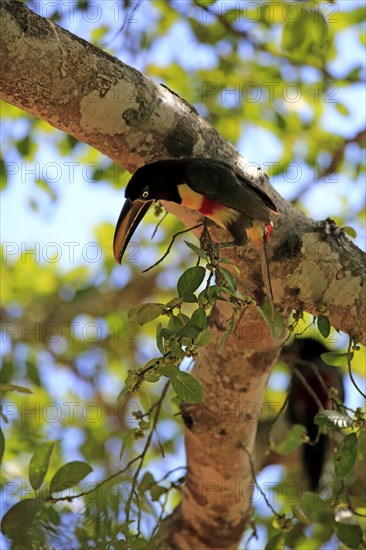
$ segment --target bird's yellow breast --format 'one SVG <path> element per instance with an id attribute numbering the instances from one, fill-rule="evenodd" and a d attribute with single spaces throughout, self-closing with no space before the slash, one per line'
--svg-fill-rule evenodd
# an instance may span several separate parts
<path id="1" fill-rule="evenodd" d="M 182 205 L 186 207 L 199 212 L 212 220 L 221 227 L 226 228 L 227 224 L 235 220 L 239 214 L 236 210 L 231 209 L 220 203 L 207 198 L 191 189 L 187 184 L 180 184 L 178 187 L 178 191 L 182 199 Z"/>
<path id="2" fill-rule="evenodd" d="M 186 184 L 179 184 L 178 187 L 178 192 L 182 199 L 182 205 L 193 210 L 199 211 L 204 201 L 204 197 L 198 193 L 194 191 Z"/>

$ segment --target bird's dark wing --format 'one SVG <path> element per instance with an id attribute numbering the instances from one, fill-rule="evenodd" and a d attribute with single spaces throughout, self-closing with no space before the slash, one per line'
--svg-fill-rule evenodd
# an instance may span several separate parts
<path id="1" fill-rule="evenodd" d="M 250 219 L 254 219 L 261 220 L 267 223 L 270 223 L 269 210 L 277 213 L 277 208 L 265 192 L 253 184 L 250 180 L 239 174 L 228 164 L 224 162 L 212 159 L 203 159 L 187 159 L 184 172 L 185 182 L 196 192 L 225 206 L 241 212 Z"/>

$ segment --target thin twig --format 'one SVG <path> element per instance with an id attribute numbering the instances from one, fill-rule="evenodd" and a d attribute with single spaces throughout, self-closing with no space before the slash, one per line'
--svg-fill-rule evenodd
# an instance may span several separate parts
<path id="1" fill-rule="evenodd" d="M 257 481 L 256 477 L 255 470 L 251 455 L 250 454 L 245 445 L 242 444 L 241 447 L 245 452 L 247 454 L 250 466 L 252 476 L 254 484 L 264 499 L 267 505 L 274 515 L 278 518 L 284 518 L 283 514 L 279 514 L 273 507 L 269 501 L 263 490 L 261 488 Z"/>
<path id="2" fill-rule="evenodd" d="M 318 406 L 320 411 L 321 410 L 325 410 L 319 398 L 312 388 L 311 387 L 304 376 L 299 372 L 299 370 L 291 365 L 289 365 L 291 370 L 300 380 L 302 384 L 308 392 Z"/>
<path id="3" fill-rule="evenodd" d="M 75 498 L 79 498 L 90 494 L 96 491 L 111 480 L 120 475 L 121 475 L 127 471 L 133 463 L 142 458 L 143 454 L 141 454 L 129 461 L 125 468 L 114 473 L 98 484 L 92 489 L 70 496 L 59 497 L 55 498 L 51 496 L 45 498 L 46 501 L 56 502 L 61 501 L 70 501 Z"/>
<path id="4" fill-rule="evenodd" d="M 157 439 L 157 442 L 163 459 L 164 457 L 165 459 L 165 454 L 163 446 L 160 439 L 159 435 L 157 431 L 156 426 L 155 427 L 155 431 Z"/>
<path id="5" fill-rule="evenodd" d="M 165 510 L 168 500 L 169 495 L 169 491 L 167 491 L 165 495 L 165 497 L 164 501 L 161 506 L 161 511 L 158 518 L 156 523 L 152 531 L 150 536 L 150 540 L 152 540 L 156 533 L 161 523 Z"/>
<path id="6" fill-rule="evenodd" d="M 354 514 L 357 516 L 366 518 L 366 514 L 362 514 L 356 511 L 353 506 L 351 502 L 350 497 L 348 493 L 346 493 L 345 496 L 349 508 L 352 512 Z"/>
<path id="7" fill-rule="evenodd" d="M 168 248 L 164 254 L 159 260 L 149 267 L 142 271 L 142 273 L 145 273 L 157 266 L 168 256 L 176 238 L 180 235 L 184 234 L 200 227 L 204 224 L 203 223 L 202 221 L 201 223 L 189 228 L 179 232 L 174 235 L 173 236 L 169 245 Z"/>
<path id="8" fill-rule="evenodd" d="M 306 183 L 291 200 L 292 203 L 296 203 L 311 189 L 314 184 L 321 182 L 325 178 L 333 174 L 337 173 L 338 168 L 341 161 L 344 155 L 346 147 L 351 143 L 357 143 L 362 146 L 363 141 L 364 142 L 366 134 L 366 130 L 363 129 L 353 136 L 349 138 L 344 139 L 340 145 L 332 151 L 331 162 L 320 171 L 317 178 Z"/>
<path id="9" fill-rule="evenodd" d="M 187 466 L 180 466 L 171 470 L 167 473 L 161 478 L 158 480 L 157 481 L 158 484 L 165 480 L 173 473 L 177 471 L 182 469 L 187 470 Z"/>
<path id="10" fill-rule="evenodd" d="M 159 220 L 154 229 L 153 233 L 151 237 L 151 240 L 153 240 L 157 232 L 157 231 L 161 224 L 167 216 L 168 214 L 168 212 L 165 212 L 165 213 L 161 219 Z"/>
<path id="11" fill-rule="evenodd" d="M 304 387 L 315 402 L 320 410 L 324 410 L 324 408 L 319 398 L 312 388 L 311 387 L 304 376 L 300 373 L 298 369 L 297 369 L 291 365 L 289 365 L 292 372 L 297 376 Z M 320 438 L 321 433 L 321 429 L 319 425 L 315 440 L 311 440 L 306 444 L 313 446 L 317 444 Z"/>
<path id="12" fill-rule="evenodd" d="M 154 414 L 153 424 L 149 434 L 143 450 L 140 456 L 140 462 L 135 472 L 132 480 L 132 484 L 130 493 L 126 503 L 126 517 L 125 521 L 127 525 L 128 524 L 130 516 L 131 507 L 133 495 L 136 489 L 137 482 L 139 474 L 141 470 L 144 460 L 146 454 L 149 448 L 157 422 L 159 417 L 162 404 L 170 384 L 170 379 L 164 387 L 156 409 L 155 416 Z"/>
<path id="13" fill-rule="evenodd" d="M 352 338 L 350 338 L 349 341 L 348 347 L 347 358 L 348 370 L 351 381 L 357 391 L 366 399 L 366 394 L 362 392 L 362 391 L 358 386 L 354 378 L 352 373 L 351 362 L 350 355 L 351 357 L 351 349 L 353 342 Z"/>
<path id="14" fill-rule="evenodd" d="M 271 437 L 272 431 L 274 427 L 280 416 L 285 409 L 287 405 L 289 398 L 289 393 L 287 393 L 286 397 L 283 403 L 275 417 L 271 422 L 268 430 L 267 431 L 267 446 L 270 450 L 271 448 Z"/>
<path id="15" fill-rule="evenodd" d="M 319 370 L 315 363 L 311 361 L 301 360 L 299 360 L 297 364 L 302 365 L 310 368 L 320 384 L 322 388 L 328 395 L 329 398 L 329 391 L 330 389 L 326 384 L 324 380 L 320 374 Z"/>

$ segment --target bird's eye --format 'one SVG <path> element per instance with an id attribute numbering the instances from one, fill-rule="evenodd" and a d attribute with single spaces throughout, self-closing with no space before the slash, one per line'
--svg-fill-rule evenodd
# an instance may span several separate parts
<path id="1" fill-rule="evenodd" d="M 142 196 L 145 200 L 149 195 L 149 192 L 146 190 L 142 192 Z"/>

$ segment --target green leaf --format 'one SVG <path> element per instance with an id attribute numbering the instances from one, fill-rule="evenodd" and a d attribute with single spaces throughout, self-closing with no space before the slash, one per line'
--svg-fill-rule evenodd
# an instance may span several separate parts
<path id="1" fill-rule="evenodd" d="M 207 8 L 205 7 L 210 6 L 216 3 L 218 1 L 216 0 L 197 0 L 196 4 L 198 5 L 196 6 Z"/>
<path id="2" fill-rule="evenodd" d="M 203 259 L 208 262 L 209 260 L 209 258 L 206 253 L 202 251 L 199 247 L 187 241 L 184 241 L 187 246 L 192 250 L 200 257 Z"/>
<path id="3" fill-rule="evenodd" d="M 159 381 L 161 376 L 157 369 L 153 369 L 149 371 L 145 373 L 144 373 L 143 377 L 144 381 L 151 383 L 155 383 Z"/>
<path id="4" fill-rule="evenodd" d="M 6 536 L 10 538 L 16 538 L 20 536 L 20 534 L 25 532 L 33 523 L 35 517 L 41 506 L 40 501 L 35 499 L 26 499 L 19 502 L 9 509 L 2 519 L 1 526 L 1 532 Z"/>
<path id="5" fill-rule="evenodd" d="M 332 429 L 337 429 L 341 430 L 352 426 L 353 422 L 350 418 L 334 410 L 321 410 L 315 415 L 314 419 L 314 423 L 317 425 L 328 427 Z"/>
<path id="6" fill-rule="evenodd" d="M 4 392 L 7 391 L 15 391 L 21 393 L 32 394 L 33 392 L 28 388 L 22 386 L 11 384 L 5 383 L 7 384 L 0 384 L 0 391 Z"/>
<path id="7" fill-rule="evenodd" d="M 240 269 L 231 261 L 226 258 L 220 258 L 219 263 L 224 263 L 231 266 L 235 271 L 237 275 L 240 275 Z"/>
<path id="8" fill-rule="evenodd" d="M 124 385 L 122 389 L 120 391 L 117 397 L 116 403 L 120 403 L 129 390 L 128 386 L 126 385 Z"/>
<path id="9" fill-rule="evenodd" d="M 142 306 L 139 304 L 140 305 L 132 306 L 128 311 L 128 318 L 133 318 L 137 313 Z"/>
<path id="10" fill-rule="evenodd" d="M 166 328 L 162 328 L 161 331 L 161 336 L 166 340 L 170 340 L 174 338 L 175 336 L 174 332 Z"/>
<path id="11" fill-rule="evenodd" d="M 351 238 L 355 239 L 357 237 L 357 233 L 355 229 L 353 227 L 349 226 L 343 226 L 342 228 L 345 233 Z"/>
<path id="12" fill-rule="evenodd" d="M 232 317 L 229 322 L 228 326 L 220 342 L 219 347 L 218 349 L 220 350 L 225 343 L 232 332 L 232 331 L 234 327 L 234 318 Z"/>
<path id="13" fill-rule="evenodd" d="M 304 436 L 307 432 L 306 428 L 300 424 L 294 424 L 290 430 L 287 434 L 285 440 L 280 443 L 275 447 L 275 451 L 281 454 L 285 455 L 291 453 L 304 443 Z"/>
<path id="14" fill-rule="evenodd" d="M 168 490 L 164 487 L 163 487 L 156 484 L 149 488 L 152 501 L 158 501 L 161 495 L 166 493 L 167 491 Z"/>
<path id="15" fill-rule="evenodd" d="M 365 460 L 366 458 L 366 429 L 364 428 L 359 431 L 358 438 L 358 460 Z"/>
<path id="16" fill-rule="evenodd" d="M 160 322 L 157 326 L 156 331 L 156 343 L 159 350 L 162 355 L 166 354 L 165 353 L 165 349 L 164 342 L 162 334 L 162 325 Z"/>
<path id="17" fill-rule="evenodd" d="M 324 17 L 319 10 L 315 11 L 311 10 L 308 14 L 307 21 L 307 30 L 311 35 L 312 39 L 318 43 L 322 47 L 325 45 L 328 38 L 328 28 L 327 23 Z"/>
<path id="18" fill-rule="evenodd" d="M 330 332 L 330 324 L 329 320 L 326 316 L 322 315 L 320 315 L 317 319 L 317 323 L 319 330 L 321 334 L 325 339 L 329 336 Z"/>
<path id="19" fill-rule="evenodd" d="M 164 314 L 166 309 L 164 305 L 162 304 L 149 303 L 142 305 L 136 313 L 138 323 L 141 325 L 148 323 L 160 316 Z"/>
<path id="20" fill-rule="evenodd" d="M 183 359 L 181 358 L 185 357 L 185 352 L 175 340 L 172 340 L 170 343 L 170 350 L 173 356 L 178 359 Z"/>
<path id="21" fill-rule="evenodd" d="M 195 339 L 201 331 L 200 327 L 198 327 L 190 323 L 190 324 L 187 325 L 181 328 L 176 335 L 179 339 L 184 337 L 188 338 Z"/>
<path id="22" fill-rule="evenodd" d="M 5 449 L 5 438 L 0 426 L 0 463 L 1 465 Z"/>
<path id="23" fill-rule="evenodd" d="M 15 144 L 19 152 L 23 157 L 27 156 L 30 152 L 31 148 L 31 142 L 30 135 L 26 135 L 23 139 L 18 140 Z"/>
<path id="24" fill-rule="evenodd" d="M 53 440 L 42 444 L 37 448 L 31 459 L 29 466 L 29 478 L 31 486 L 35 490 L 39 489 L 43 482 L 48 469 L 50 458 L 53 450 L 54 444 Z"/>
<path id="25" fill-rule="evenodd" d="M 311 524 L 311 522 L 309 518 L 305 512 L 300 506 L 296 505 L 292 505 L 291 508 L 293 514 L 296 519 L 301 522 L 307 524 Z"/>
<path id="26" fill-rule="evenodd" d="M 147 470 L 144 474 L 139 486 L 139 490 L 140 492 L 144 492 L 150 489 L 150 487 L 156 483 L 154 478 L 152 474 L 148 471 Z"/>
<path id="27" fill-rule="evenodd" d="M 348 357 L 351 362 L 354 354 L 355 353 L 351 352 L 349 357 L 347 353 L 326 352 L 326 353 L 321 354 L 321 358 L 324 362 L 325 363 L 332 366 L 337 366 L 341 367 L 348 366 Z"/>
<path id="28" fill-rule="evenodd" d="M 172 331 L 173 334 L 177 333 L 184 325 L 184 324 L 181 319 L 174 315 L 172 315 L 169 320 L 168 327 L 167 325 L 168 330 Z"/>
<path id="29" fill-rule="evenodd" d="M 189 323 L 190 321 L 190 317 L 189 317 L 185 314 L 181 312 L 176 316 L 182 321 L 183 326 Z"/>
<path id="30" fill-rule="evenodd" d="M 332 507 L 327 503 L 318 495 L 314 493 L 309 491 L 305 491 L 302 495 L 301 502 L 301 507 L 304 508 L 306 514 L 308 515 L 312 522 L 317 521 L 330 521 L 334 518 L 334 513 Z"/>
<path id="31" fill-rule="evenodd" d="M 0 158 L 0 190 L 4 190 L 7 186 L 8 181 L 7 174 L 6 164 L 2 158 Z"/>
<path id="32" fill-rule="evenodd" d="M 63 466 L 56 472 L 51 481 L 50 488 L 50 493 L 60 492 L 65 490 L 76 485 L 90 473 L 94 470 L 91 467 L 88 463 L 80 461 L 74 461 L 68 463 Z"/>
<path id="33" fill-rule="evenodd" d="M 266 545 L 264 550 L 285 550 L 285 539 L 283 534 L 279 533 L 269 539 Z"/>
<path id="34" fill-rule="evenodd" d="M 197 308 L 193 313 L 191 319 L 191 323 L 202 329 L 205 329 L 207 325 L 207 318 L 206 311 L 202 308 Z"/>
<path id="35" fill-rule="evenodd" d="M 195 303 L 197 302 L 197 298 L 194 293 L 188 294 L 190 293 L 186 293 L 185 295 L 184 293 L 184 298 L 181 298 L 187 303 Z"/>
<path id="36" fill-rule="evenodd" d="M 210 341 L 212 337 L 212 335 L 211 331 L 207 330 L 203 330 L 203 331 L 199 333 L 195 340 L 195 345 L 199 347 L 203 347 L 207 345 Z"/>
<path id="37" fill-rule="evenodd" d="M 54 505 L 46 505 L 42 507 L 42 511 L 41 516 L 43 521 L 44 520 L 47 522 L 51 523 L 56 526 L 60 525 L 61 523 L 61 518 L 59 512 L 52 506 Z"/>
<path id="38" fill-rule="evenodd" d="M 274 325 L 272 319 L 272 306 L 269 300 L 267 298 L 263 305 L 263 309 L 256 305 L 256 308 L 259 312 L 263 318 L 272 336 L 272 337 L 276 338 L 280 336 L 283 332 L 284 324 L 283 319 L 280 313 L 276 309 L 274 312 Z"/>
<path id="39" fill-rule="evenodd" d="M 125 546 L 130 550 L 149 550 L 150 547 L 151 549 L 150 543 L 147 542 L 147 540 L 141 537 L 137 537 L 139 538 L 133 538 L 135 539 Z M 119 547 L 118 550 L 120 550 Z"/>
<path id="40" fill-rule="evenodd" d="M 150 393 L 140 388 L 137 388 L 134 393 L 138 398 L 141 404 L 142 408 L 146 411 L 150 410 L 151 404 L 151 397 Z"/>
<path id="41" fill-rule="evenodd" d="M 206 272 L 205 268 L 201 266 L 196 266 L 188 269 L 182 274 L 178 281 L 177 286 L 178 295 L 181 299 L 189 302 L 196 301 L 196 299 L 193 294 L 203 282 Z"/>
<path id="42" fill-rule="evenodd" d="M 206 299 L 209 301 L 215 299 L 219 299 L 221 298 L 220 293 L 221 291 L 228 292 L 228 289 L 224 287 L 221 287 L 217 285 L 210 285 L 208 289 L 205 289 L 200 292 L 198 297 L 198 301 L 201 303 L 202 299 Z"/>
<path id="43" fill-rule="evenodd" d="M 231 291 L 235 292 L 237 289 L 237 283 L 235 278 L 230 271 L 225 268 L 221 267 L 219 269 L 220 272 L 223 276 L 225 280 Z"/>
<path id="44" fill-rule="evenodd" d="M 300 47 L 305 40 L 307 36 L 307 26 L 306 22 L 308 17 L 308 13 L 305 9 L 301 9 L 301 15 L 291 22 L 292 16 L 289 16 L 290 21 L 285 24 L 283 28 L 282 35 L 282 48 L 290 52 Z"/>
<path id="45" fill-rule="evenodd" d="M 200 23 L 197 19 L 191 18 L 189 16 L 188 21 L 192 30 L 196 36 L 199 41 L 208 44 L 215 44 L 221 40 L 225 37 L 225 31 L 224 27 L 216 22 L 209 25 Z"/>
<path id="46" fill-rule="evenodd" d="M 175 391 L 178 397 L 183 401 L 191 403 L 197 403 L 201 401 L 203 396 L 203 393 L 201 385 L 193 376 L 188 373 L 180 371 L 177 376 L 172 379 L 172 384 Z"/>
<path id="47" fill-rule="evenodd" d="M 356 549 L 360 548 L 363 542 L 363 535 L 361 527 L 358 522 L 354 523 L 350 523 L 336 522 L 335 527 L 335 532 L 340 541 L 344 544 L 347 548 Z"/>
<path id="48" fill-rule="evenodd" d="M 26 363 L 26 375 L 29 380 L 35 385 L 42 388 L 42 384 L 38 368 L 34 361 L 32 360 L 27 360 Z"/>
<path id="49" fill-rule="evenodd" d="M 138 380 L 138 373 L 136 372 L 130 371 L 132 372 L 129 372 L 125 381 L 125 385 L 122 389 L 117 398 L 117 402 L 120 402 L 125 394 L 130 390 L 132 391 L 134 388 Z"/>
<path id="50" fill-rule="evenodd" d="M 181 304 L 181 300 L 180 300 L 176 297 L 170 300 L 166 303 L 166 307 L 172 311 L 173 310 L 176 308 L 178 304 Z"/>
<path id="51" fill-rule="evenodd" d="M 191 346 L 193 343 L 194 339 L 187 337 L 182 337 L 181 340 L 181 345 L 187 347 L 187 346 Z"/>
<path id="52" fill-rule="evenodd" d="M 347 116 L 349 116 L 350 113 L 348 108 L 342 103 L 338 102 L 335 106 L 337 111 L 342 115 Z M 343 229 L 344 231 L 344 228 Z"/>
<path id="53" fill-rule="evenodd" d="M 358 441 L 357 437 L 355 433 L 351 433 L 345 437 L 339 446 L 334 456 L 334 466 L 335 474 L 338 479 L 342 479 L 348 475 L 352 470 L 356 461 L 357 455 L 357 451 Z"/>
<path id="54" fill-rule="evenodd" d="M 157 372 L 160 374 L 169 378 L 173 378 L 179 374 L 180 372 L 179 368 L 176 365 L 172 364 L 167 364 L 160 366 L 157 368 Z"/>

